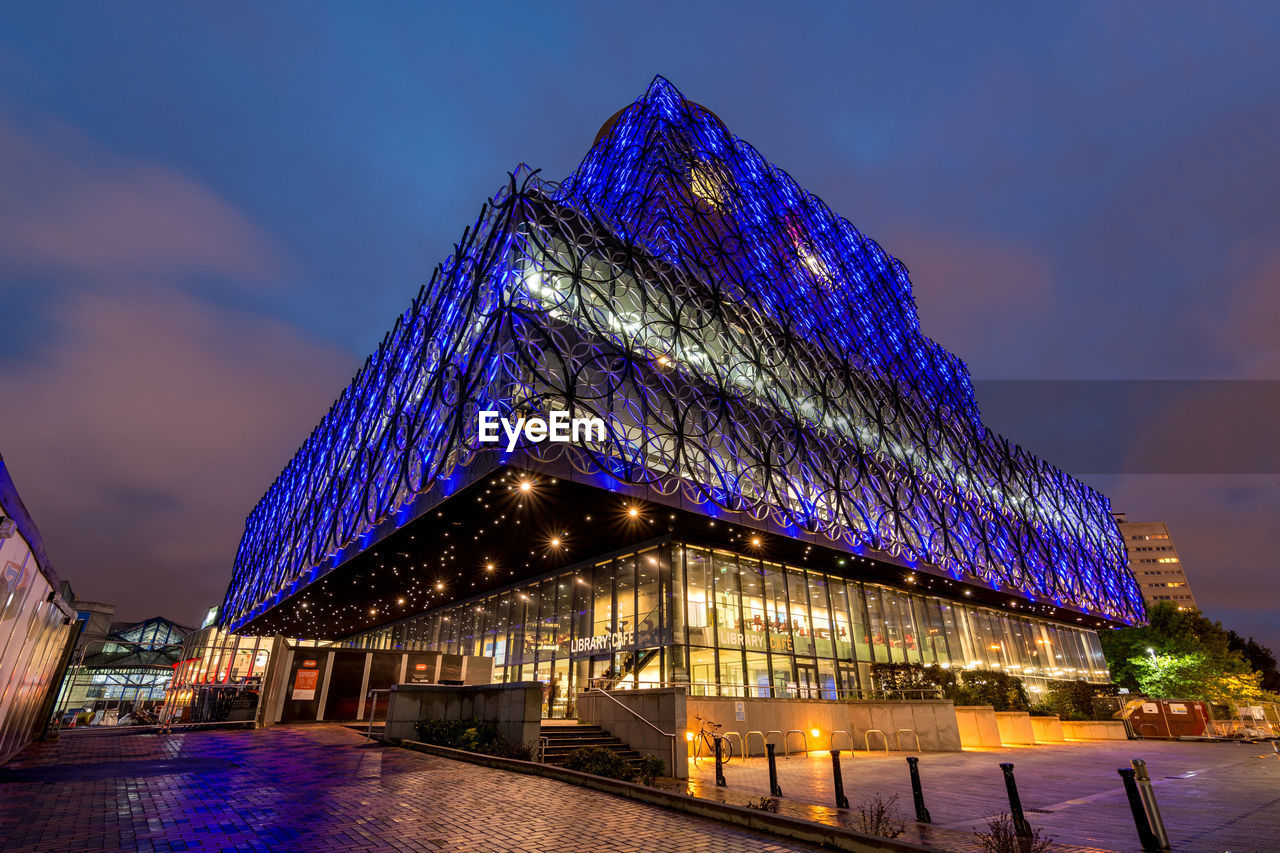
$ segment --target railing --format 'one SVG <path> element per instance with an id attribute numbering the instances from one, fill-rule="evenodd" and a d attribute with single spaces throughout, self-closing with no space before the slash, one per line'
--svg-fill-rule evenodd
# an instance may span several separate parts
<path id="1" fill-rule="evenodd" d="M 366 737 L 368 741 L 372 739 L 372 727 L 376 713 L 376 709 L 378 698 L 378 694 L 388 694 L 392 691 L 388 689 L 375 689 L 369 691 L 368 695 L 371 700 L 371 704 L 369 712 L 369 723 Z M 384 722 L 384 734 L 385 732 L 385 720 Z"/>
<path id="2" fill-rule="evenodd" d="M 670 739 L 671 751 L 671 758 L 670 771 L 673 776 L 677 774 L 676 759 L 676 752 L 677 736 L 673 733 L 664 732 L 657 726 L 634 710 L 605 691 L 598 688 L 592 688 L 586 693 L 595 693 L 611 701 L 625 710 L 648 727 L 662 736 Z"/>
<path id="3" fill-rule="evenodd" d="M 538 745 L 531 758 L 538 763 L 545 763 L 546 752 L 550 744 L 550 737 L 540 735 Z"/>

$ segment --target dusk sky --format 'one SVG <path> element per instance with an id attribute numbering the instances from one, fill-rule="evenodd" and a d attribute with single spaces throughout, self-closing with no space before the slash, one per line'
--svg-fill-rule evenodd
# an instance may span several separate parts
<path id="1" fill-rule="evenodd" d="M 191 624 L 223 596 L 246 515 L 489 197 L 522 161 L 558 180 L 581 160 L 601 124 L 660 73 L 909 267 L 924 332 L 968 362 L 991 426 L 1103 491 L 1130 519 L 1167 521 L 1205 613 L 1280 650 L 1280 468 L 1274 434 L 1280 353 L 1280 7 L 1273 4 L 795 4 L 176 4 L 123 4 L 9 4 L 0 21 L 0 450 L 45 540 L 52 564 L 82 598 L 117 603 L 121 619 L 163 615 Z M 983 399 L 983 380 L 1201 380 L 1120 424 L 1099 410 L 1064 428 L 1110 446 L 1090 471 L 1050 454 L 1045 414 Z M 1242 412 L 1260 439 L 1227 441 Z M 1229 443 L 1236 458 L 1219 464 L 1213 444 Z"/>

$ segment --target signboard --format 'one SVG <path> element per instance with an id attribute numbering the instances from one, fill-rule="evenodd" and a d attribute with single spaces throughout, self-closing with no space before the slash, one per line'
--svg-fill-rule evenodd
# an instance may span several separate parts
<path id="1" fill-rule="evenodd" d="M 745 711 L 745 704 L 742 700 L 735 702 L 735 719 L 739 722 L 745 721 L 746 716 Z"/>
<path id="2" fill-rule="evenodd" d="M 315 668 L 300 668 L 296 674 L 290 699 L 297 701 L 310 701 L 315 699 L 318 685 L 319 673 Z M 312 667 L 316 666 L 314 661 L 305 661 L 304 666 L 309 663 Z"/>
<path id="3" fill-rule="evenodd" d="M 1183 704 L 1173 703 L 1169 703 L 1169 711 L 1174 714 L 1184 714 L 1188 713 L 1187 706 Z"/>
<path id="4" fill-rule="evenodd" d="M 570 648 L 571 654 L 577 654 L 616 650 L 635 644 L 635 632 L 630 629 L 587 637 L 581 637 L 572 641 Z"/>
<path id="5" fill-rule="evenodd" d="M 1144 703 L 1142 706 L 1142 712 L 1145 714 L 1159 714 L 1159 709 L 1157 703 Z"/>
<path id="6" fill-rule="evenodd" d="M 437 652 L 421 652 L 419 653 L 409 653 L 407 661 L 405 676 L 406 682 L 412 684 L 431 684 L 436 683 L 436 677 L 437 663 L 441 654 Z"/>

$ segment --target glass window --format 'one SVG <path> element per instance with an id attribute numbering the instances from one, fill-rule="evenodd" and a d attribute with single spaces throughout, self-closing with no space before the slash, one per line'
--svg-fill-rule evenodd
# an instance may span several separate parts
<path id="1" fill-rule="evenodd" d="M 741 649 L 744 643 L 738 585 L 738 574 L 737 561 L 733 555 L 717 551 L 712 554 L 711 567 L 715 593 L 715 620 L 717 627 L 718 644 L 722 649 L 727 648 Z M 721 665 L 722 676 L 726 668 L 725 662 L 722 658 Z"/>
<path id="2" fill-rule="evenodd" d="M 795 569 L 787 569 L 786 576 L 787 580 L 789 624 L 792 630 L 794 648 L 796 654 L 810 656 L 814 655 L 814 642 L 808 604 L 807 586 L 803 575 Z"/>
<path id="3" fill-rule="evenodd" d="M 627 646 L 634 648 L 636 628 L 636 555 L 628 555 L 615 561 L 615 604 L 617 613 L 614 630 L 621 633 Z"/>
<path id="4" fill-rule="evenodd" d="M 891 659 L 889 650 L 890 644 L 882 611 L 882 607 L 884 588 L 867 584 L 865 588 L 865 598 L 869 619 L 869 632 L 875 662 L 889 662 Z"/>
<path id="5" fill-rule="evenodd" d="M 601 636 L 613 633 L 615 627 L 613 605 L 613 570 L 611 561 L 595 565 L 594 574 L 593 622 L 590 636 Z"/>
<path id="6" fill-rule="evenodd" d="M 713 589 L 710 561 L 706 552 L 700 549 L 688 548 L 687 553 L 686 569 L 688 581 L 688 600 L 687 623 L 690 645 L 699 646 L 711 646 L 715 644 L 712 630 L 714 614 L 712 601 Z"/>
<path id="7" fill-rule="evenodd" d="M 660 591 L 660 558 L 659 549 L 651 549 L 639 555 L 637 562 L 638 574 L 636 592 L 636 603 L 637 623 L 636 638 L 637 646 L 641 648 L 655 647 L 662 644 L 662 619 Z"/>
<path id="8" fill-rule="evenodd" d="M 765 652 L 768 648 L 767 612 L 765 606 L 765 585 L 763 571 L 758 560 L 742 557 L 739 562 L 741 567 L 739 577 L 742 599 L 743 646 L 750 652 Z M 767 666 L 764 672 L 767 679 Z"/>
<path id="9" fill-rule="evenodd" d="M 690 689 L 691 695 L 717 695 L 718 678 L 716 670 L 716 654 L 714 649 L 692 648 L 689 653 Z"/>
<path id="10" fill-rule="evenodd" d="M 811 618 L 814 650 L 819 660 L 834 660 L 835 650 L 833 639 L 835 633 L 833 629 L 828 596 L 827 578 L 819 573 L 810 572 L 806 573 L 809 607 Z M 834 673 L 832 679 L 834 684 Z"/>
<path id="11" fill-rule="evenodd" d="M 839 578 L 827 577 L 828 591 L 831 597 L 835 654 L 838 659 L 847 661 L 853 659 L 853 628 L 849 615 L 848 594 L 845 581 Z"/>
<path id="12" fill-rule="evenodd" d="M 794 647 L 787 611 L 785 577 L 781 565 L 765 562 L 763 565 L 768 628 L 770 637 L 770 650 L 774 655 L 775 674 L 780 666 L 778 655 L 789 655 L 793 653 Z M 788 677 L 782 681 L 774 680 L 775 687 L 785 684 L 790 674 L 790 659 L 783 659 Z"/>

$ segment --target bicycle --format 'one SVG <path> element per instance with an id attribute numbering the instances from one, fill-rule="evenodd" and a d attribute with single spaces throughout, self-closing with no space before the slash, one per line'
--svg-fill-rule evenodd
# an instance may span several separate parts
<path id="1" fill-rule="evenodd" d="M 733 756 L 733 748 L 732 743 L 716 730 L 723 728 L 722 725 L 695 715 L 695 719 L 699 721 L 700 727 L 694 739 L 694 759 L 695 767 L 699 766 L 699 759 L 703 757 L 703 748 L 707 750 L 707 757 L 714 760 L 716 749 L 715 742 L 720 741 L 722 763 L 728 763 Z"/>

